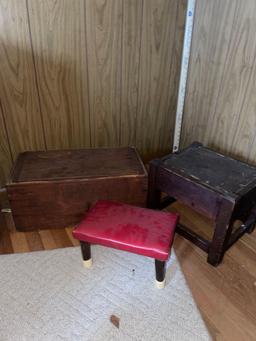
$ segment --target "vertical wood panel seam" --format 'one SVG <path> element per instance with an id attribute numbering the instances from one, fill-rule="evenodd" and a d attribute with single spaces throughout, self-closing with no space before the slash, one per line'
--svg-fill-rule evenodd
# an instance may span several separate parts
<path id="1" fill-rule="evenodd" d="M 14 158 L 13 153 L 11 147 L 10 140 L 9 136 L 6 122 L 4 113 L 4 109 L 3 108 L 1 98 L 0 100 L 0 109 L 2 117 L 5 133 L 7 138 L 7 142 L 12 163 L 14 162 Z"/>
<path id="2" fill-rule="evenodd" d="M 245 94 L 243 99 L 241 105 L 238 116 L 240 117 L 241 115 L 241 113 L 244 108 L 245 101 L 247 96 L 246 95 L 248 91 L 249 85 L 251 81 L 252 75 L 253 77 L 253 72 L 250 72 L 246 86 Z M 236 128 L 234 133 L 230 148 L 233 149 L 233 147 L 235 140 L 236 135 L 238 130 L 239 124 L 239 122 L 237 122 Z M 256 54 L 254 51 L 254 57 L 252 65 L 254 65 L 256 60 Z"/>
<path id="3" fill-rule="evenodd" d="M 233 31 L 234 24 L 236 16 L 237 10 L 237 3 L 236 6 L 236 10 L 234 12 L 234 16 L 232 22 L 231 33 L 231 37 L 230 37 L 227 49 L 225 60 L 224 64 L 223 71 L 220 83 L 221 86 L 222 85 L 224 80 L 224 76 L 225 72 L 224 71 L 227 64 L 227 60 L 231 44 L 232 39 L 231 39 Z M 222 88 L 223 87 L 219 86 L 219 89 L 216 98 L 215 102 L 214 111 L 212 117 L 214 118 L 216 114 L 217 107 L 219 100 L 218 102 L 221 92 Z"/>
<path id="4" fill-rule="evenodd" d="M 34 69 L 35 80 L 36 90 L 38 97 L 39 112 L 40 114 L 42 129 L 44 145 L 46 150 L 47 150 L 47 146 L 45 130 L 43 119 L 42 109 L 38 83 L 37 69 L 36 68 L 35 57 L 33 43 L 32 38 L 31 27 L 29 11 L 28 7 L 28 0 L 26 0 L 26 7 L 28 24 L 29 36 L 31 48 L 32 61 Z"/>
<path id="5" fill-rule="evenodd" d="M 89 130 L 90 146 L 92 149 L 92 130 L 91 115 L 91 111 L 90 92 L 90 85 L 89 68 L 88 49 L 87 29 L 87 21 L 86 10 L 87 12 L 86 5 L 86 0 L 83 1 L 84 7 L 84 19 L 85 37 L 85 42 L 86 56 L 86 60 L 87 78 L 87 89 L 88 91 L 87 96 L 89 115 Z"/>
<path id="6" fill-rule="evenodd" d="M 246 156 L 245 162 L 250 163 L 252 164 L 252 160 L 250 160 L 250 156 L 251 152 L 250 151 L 247 157 Z M 253 138 L 251 143 L 250 148 L 253 148 L 254 144 L 256 140 L 256 133 Z M 254 161 L 253 163 L 255 163 Z"/>
<path id="7" fill-rule="evenodd" d="M 139 59 L 137 77 L 137 93 L 136 108 L 135 125 L 134 123 L 135 131 L 134 141 L 135 143 L 135 147 L 137 147 L 137 122 L 138 114 L 139 98 L 140 80 L 140 73 L 141 63 L 141 59 L 142 51 L 141 53 L 142 41 L 143 22 L 144 14 L 144 0 L 142 0 L 141 19 L 140 32 L 140 36 L 139 55 Z"/>
<path id="8" fill-rule="evenodd" d="M 118 140 L 119 147 L 121 144 L 122 120 L 122 113 L 123 115 L 122 108 L 122 103 L 123 89 L 123 85 L 122 81 L 123 77 L 123 50 L 124 32 L 124 0 L 122 0 L 122 14 L 121 39 L 121 53 L 120 68 L 121 72 L 120 73 L 120 98 L 119 117 L 119 128 Z"/>
<path id="9" fill-rule="evenodd" d="M 256 133 L 255 133 L 250 146 L 250 149 L 253 148 L 254 145 L 256 140 Z M 250 159 L 250 156 L 251 152 L 249 152 L 249 153 L 245 160 L 247 161 L 245 162 L 252 163 Z M 253 65 L 255 62 L 255 60 L 256 58 L 255 59 L 254 57 L 254 61 Z M 241 109 L 240 113 L 241 115 L 242 107 Z M 232 148 L 233 146 L 233 141 L 232 143 Z M 256 53 L 255 52 L 255 57 L 256 57 Z M 251 74 L 253 73 L 252 71 Z"/>

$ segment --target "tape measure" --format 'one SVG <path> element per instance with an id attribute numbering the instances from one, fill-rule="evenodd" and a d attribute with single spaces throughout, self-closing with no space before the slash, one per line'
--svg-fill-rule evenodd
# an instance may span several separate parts
<path id="1" fill-rule="evenodd" d="M 174 135 L 173 146 L 173 152 L 177 152 L 179 148 L 182 125 L 183 113 L 187 80 L 189 61 L 191 44 L 193 27 L 194 16 L 195 6 L 195 0 L 188 0 L 187 6 L 185 27 L 183 47 L 181 66 L 181 70 L 180 77 L 178 94 L 176 114 Z"/>

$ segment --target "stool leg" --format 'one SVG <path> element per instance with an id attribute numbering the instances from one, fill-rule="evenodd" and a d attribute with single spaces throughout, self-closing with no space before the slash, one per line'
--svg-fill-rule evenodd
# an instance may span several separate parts
<path id="1" fill-rule="evenodd" d="M 249 234 L 251 234 L 254 230 L 256 226 L 255 224 L 254 224 L 250 225 L 250 226 L 246 232 Z"/>
<path id="2" fill-rule="evenodd" d="M 165 284 L 165 278 L 166 266 L 166 262 L 155 259 L 155 263 L 156 277 L 156 285 L 158 289 L 164 288 Z"/>
<path id="3" fill-rule="evenodd" d="M 82 255 L 83 259 L 83 263 L 86 268 L 90 268 L 92 265 L 91 251 L 91 247 L 90 243 L 82 241 L 80 241 Z"/>
<path id="4" fill-rule="evenodd" d="M 249 220 L 249 226 L 246 232 L 250 234 L 251 233 L 253 232 L 256 226 L 256 204 L 254 199 L 253 203 L 253 207 L 250 211 L 245 222 L 246 223 L 248 223 Z"/>
<path id="5" fill-rule="evenodd" d="M 219 208 L 219 212 L 216 220 L 214 234 L 211 242 L 209 248 L 208 256 L 207 261 L 210 265 L 216 266 L 222 261 L 225 251 L 227 243 L 232 232 L 233 222 L 232 216 L 234 207 L 233 203 L 227 201 L 222 203 Z"/>

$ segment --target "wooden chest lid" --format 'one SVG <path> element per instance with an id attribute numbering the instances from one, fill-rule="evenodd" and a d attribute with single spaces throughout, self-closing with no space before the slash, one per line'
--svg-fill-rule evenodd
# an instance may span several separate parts
<path id="1" fill-rule="evenodd" d="M 124 148 L 101 148 L 77 150 L 62 150 L 48 151 L 26 152 L 20 154 L 14 166 L 11 179 L 11 183 L 19 183 L 39 181 L 43 181 L 66 180 L 88 178 L 105 177 L 132 176 L 145 175 L 146 172 L 142 162 L 135 148 L 126 147 Z"/>

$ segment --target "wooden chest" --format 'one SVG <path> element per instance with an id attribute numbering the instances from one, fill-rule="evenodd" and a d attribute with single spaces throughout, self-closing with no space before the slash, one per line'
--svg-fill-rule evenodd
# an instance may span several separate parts
<path id="1" fill-rule="evenodd" d="M 147 186 L 147 173 L 135 148 L 98 148 L 94 149 L 59 151 L 26 152 L 19 155 L 12 172 L 11 181 L 7 185 L 7 191 L 14 220 L 17 230 L 22 231 L 66 227 L 76 223 L 80 220 L 90 204 L 99 199 L 106 199 L 119 201 L 140 206 L 146 206 Z"/>

